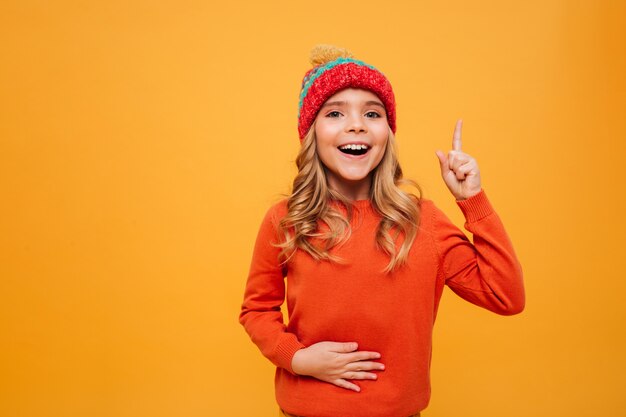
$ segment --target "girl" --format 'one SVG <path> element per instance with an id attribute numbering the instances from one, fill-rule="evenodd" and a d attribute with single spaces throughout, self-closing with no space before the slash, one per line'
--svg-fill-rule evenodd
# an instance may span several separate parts
<path id="1" fill-rule="evenodd" d="M 256 241 L 239 320 L 261 353 L 276 365 L 275 390 L 280 416 L 331 417 L 396 417 L 419 416 L 431 398 L 429 377 L 432 331 L 444 284 L 465 300 L 499 314 L 510 315 L 523 311 L 525 301 L 522 271 L 504 227 L 481 186 L 480 173 L 475 159 L 462 151 L 460 119 L 456 124 L 450 153 L 436 152 L 443 179 L 466 219 L 465 228 L 474 234 L 474 244 L 430 200 L 423 198 L 419 184 L 402 178 L 395 142 L 396 120 L 394 93 L 387 78 L 372 66 L 354 58 L 347 50 L 320 44 L 311 53 L 312 68 L 305 75 L 300 93 L 298 128 L 302 146 L 296 160 L 298 170 L 291 195 L 272 206 L 264 216 Z M 401 190 L 398 185 L 411 183 L 419 190 L 419 197 Z M 286 294 L 289 322 L 285 326 L 281 310 Z"/>

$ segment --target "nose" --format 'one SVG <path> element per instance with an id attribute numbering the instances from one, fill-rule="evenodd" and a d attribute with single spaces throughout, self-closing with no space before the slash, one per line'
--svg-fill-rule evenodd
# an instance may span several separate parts
<path id="1" fill-rule="evenodd" d="M 366 132 L 367 130 L 363 115 L 356 113 L 358 114 L 351 114 L 348 118 L 346 125 L 346 130 L 350 132 Z"/>

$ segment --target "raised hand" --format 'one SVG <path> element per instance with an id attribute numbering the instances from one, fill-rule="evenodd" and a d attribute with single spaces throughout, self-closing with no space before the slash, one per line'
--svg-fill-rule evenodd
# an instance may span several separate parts
<path id="1" fill-rule="evenodd" d="M 312 376 L 320 380 L 331 383 L 340 387 L 360 392 L 360 387 L 347 379 L 358 379 L 377 380 L 377 374 L 368 371 L 385 369 L 381 362 L 373 362 L 372 359 L 380 359 L 379 352 L 357 351 L 359 345 L 354 342 L 343 343 L 323 341 L 297 351 L 292 360 L 292 369 L 296 374 Z"/>
<path id="2" fill-rule="evenodd" d="M 476 160 L 468 154 L 463 152 L 461 149 L 462 142 L 461 137 L 462 119 L 459 119 L 456 124 L 453 136 L 452 145 L 452 149 L 447 156 L 442 151 L 438 150 L 435 152 L 439 160 L 442 177 L 448 188 L 457 200 L 463 200 L 469 198 L 481 191 L 481 182 L 479 169 Z"/>

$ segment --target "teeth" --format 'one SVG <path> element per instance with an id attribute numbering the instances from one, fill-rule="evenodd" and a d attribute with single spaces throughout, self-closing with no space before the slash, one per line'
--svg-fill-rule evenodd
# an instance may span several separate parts
<path id="1" fill-rule="evenodd" d="M 347 144 L 348 145 L 341 146 L 340 149 L 350 149 L 354 150 L 367 149 L 368 147 L 367 145 L 363 145 Z"/>

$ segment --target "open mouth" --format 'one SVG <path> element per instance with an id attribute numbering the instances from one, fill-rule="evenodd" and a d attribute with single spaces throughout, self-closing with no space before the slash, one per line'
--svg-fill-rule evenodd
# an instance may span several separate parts
<path id="1" fill-rule="evenodd" d="M 366 145 L 345 145 L 337 148 L 343 153 L 356 156 L 363 155 L 369 151 L 370 147 Z"/>

